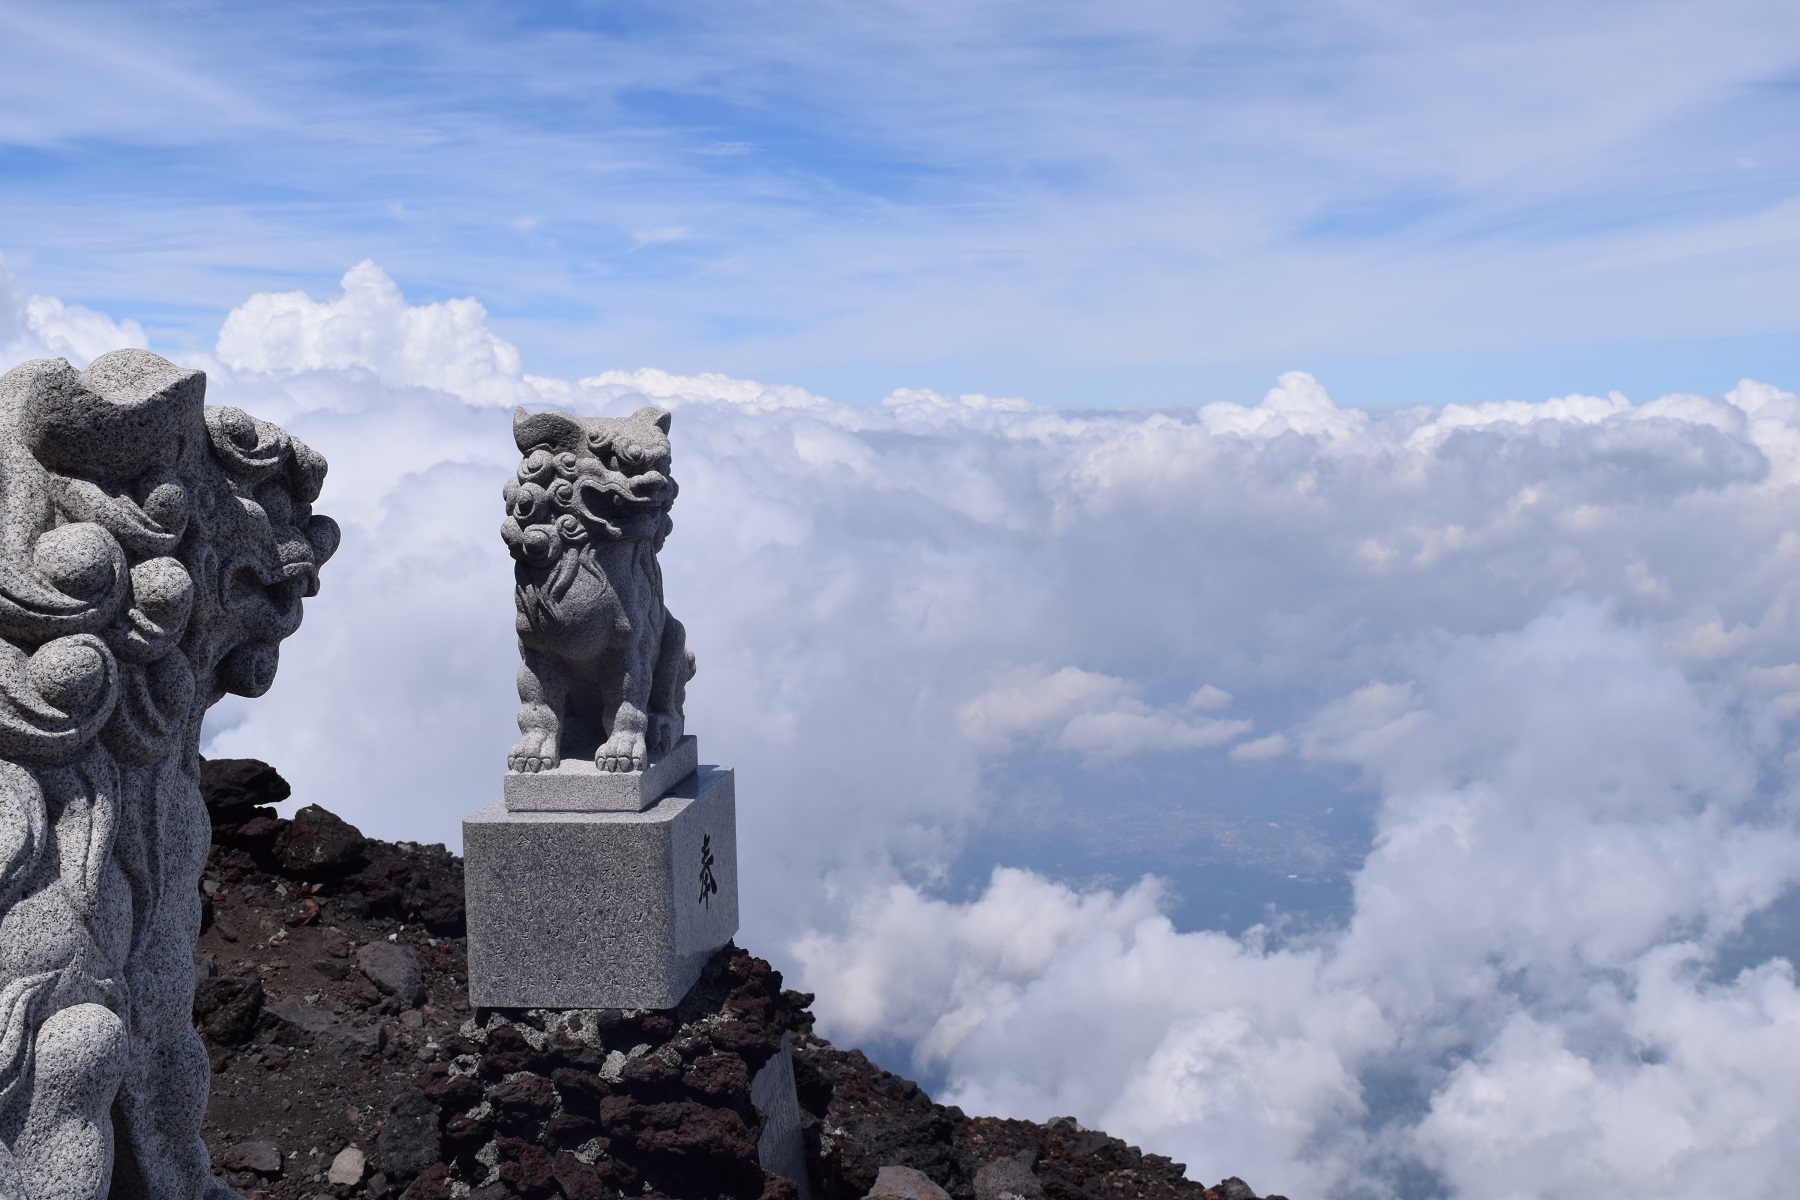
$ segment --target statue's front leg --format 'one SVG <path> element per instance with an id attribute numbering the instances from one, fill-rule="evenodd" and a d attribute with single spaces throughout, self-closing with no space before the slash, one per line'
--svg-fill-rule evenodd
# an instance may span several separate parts
<path id="1" fill-rule="evenodd" d="M 112 1011 L 94 1002 L 64 1008 L 46 1019 L 37 1033 L 29 1114 L 14 1149 L 20 1174 L 31 1200 L 104 1200 L 110 1190 L 113 1164 L 114 1132 L 111 1110 L 126 1062 L 126 1038 L 123 1023 Z"/>
<path id="2" fill-rule="evenodd" d="M 685 687 L 695 670 L 693 653 L 686 648 L 684 625 L 671 615 L 666 615 L 649 700 L 649 729 L 648 743 L 651 753 L 659 755 L 673 748 L 684 734 Z"/>
<path id="3" fill-rule="evenodd" d="M 610 772 L 631 772 L 643 770 L 647 759 L 648 704 L 650 691 L 650 657 L 639 648 L 626 655 L 625 669 L 621 682 L 621 699 L 610 727 L 608 739 L 596 751 L 595 762 L 600 770 Z"/>
<path id="4" fill-rule="evenodd" d="M 555 769 L 560 763 L 560 743 L 563 714 L 567 706 L 568 676 L 566 666 L 553 656 L 522 646 L 517 682 L 520 704 L 517 720 L 521 736 L 507 756 L 509 769 L 520 772 L 535 772 Z"/>

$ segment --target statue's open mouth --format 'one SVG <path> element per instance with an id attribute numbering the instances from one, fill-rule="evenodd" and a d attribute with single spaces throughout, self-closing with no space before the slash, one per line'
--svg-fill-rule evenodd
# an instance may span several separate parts
<path id="1" fill-rule="evenodd" d="M 658 508 L 668 505 L 674 499 L 674 486 L 668 477 L 656 472 L 648 472 L 643 475 L 628 477 L 612 473 L 602 480 L 589 477 L 578 480 L 576 487 L 576 508 L 591 520 L 603 519 L 625 511 Z"/>
<path id="2" fill-rule="evenodd" d="M 222 602 L 224 607 L 241 621 L 246 632 L 258 640 L 275 641 L 291 635 L 301 623 L 303 597 L 316 593 L 318 580 L 316 565 L 309 563 L 291 563 L 272 571 L 264 564 L 251 560 L 238 560 L 224 575 Z"/>

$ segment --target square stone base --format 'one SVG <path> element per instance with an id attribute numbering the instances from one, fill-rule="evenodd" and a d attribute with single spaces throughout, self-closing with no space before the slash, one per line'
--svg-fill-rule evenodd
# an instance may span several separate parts
<path id="1" fill-rule="evenodd" d="M 731 939 L 738 927 L 734 773 L 703 765 L 645 812 L 518 812 L 498 800 L 463 821 L 470 1002 L 476 1006 L 519 1008 L 671 1008 L 681 1000 L 712 953 Z"/>
<path id="2" fill-rule="evenodd" d="M 698 768 L 697 739 L 692 735 L 683 736 L 664 756 L 651 761 L 642 772 L 601 772 L 591 758 L 566 760 L 550 771 L 523 773 L 509 771 L 503 779 L 503 799 L 511 811 L 609 811 L 640 812 L 650 807 Z"/>

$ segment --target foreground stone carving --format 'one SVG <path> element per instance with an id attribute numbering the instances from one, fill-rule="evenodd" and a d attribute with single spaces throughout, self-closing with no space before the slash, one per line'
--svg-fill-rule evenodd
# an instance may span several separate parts
<path id="1" fill-rule="evenodd" d="M 507 511 L 501 532 L 516 562 L 516 625 L 521 646 L 519 740 L 510 753 L 501 798 L 465 820 L 470 998 L 476 1005 L 506 1008 L 669 1008 L 678 1003 L 713 954 L 737 929 L 734 774 L 699 763 L 696 739 L 685 733 L 683 704 L 695 668 L 682 625 L 666 610 L 658 554 L 673 526 L 668 513 L 674 498 L 668 413 L 645 407 L 626 418 L 578 418 L 559 411 L 514 414 L 513 433 L 524 461 L 503 488 Z"/>
<path id="2" fill-rule="evenodd" d="M 335 523 L 310 509 L 327 472 L 324 458 L 281 430 L 235 409 L 204 406 L 205 376 L 138 349 L 105 354 L 80 374 L 62 359 L 31 360 L 0 378 L 0 1196 L 25 1200 L 232 1197 L 212 1175 L 200 1136 L 210 1065 L 191 1023 L 200 872 L 209 844 L 209 822 L 198 788 L 198 741 L 203 712 L 226 693 L 257 697 L 273 683 L 280 641 L 294 632 L 339 537 Z"/>

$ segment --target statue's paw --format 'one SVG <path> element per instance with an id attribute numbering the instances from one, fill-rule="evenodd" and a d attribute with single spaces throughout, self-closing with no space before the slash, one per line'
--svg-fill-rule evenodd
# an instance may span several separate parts
<path id="1" fill-rule="evenodd" d="M 534 736 L 523 739 L 510 750 L 508 756 L 508 768 L 514 772 L 527 773 L 554 770 L 560 763 L 560 757 L 555 748 L 545 744 L 545 739 Z"/>
<path id="2" fill-rule="evenodd" d="M 637 772 L 643 770 L 645 761 L 645 743 L 641 736 L 616 745 L 610 741 L 599 749 L 595 759 L 597 768 L 604 772 Z"/>

